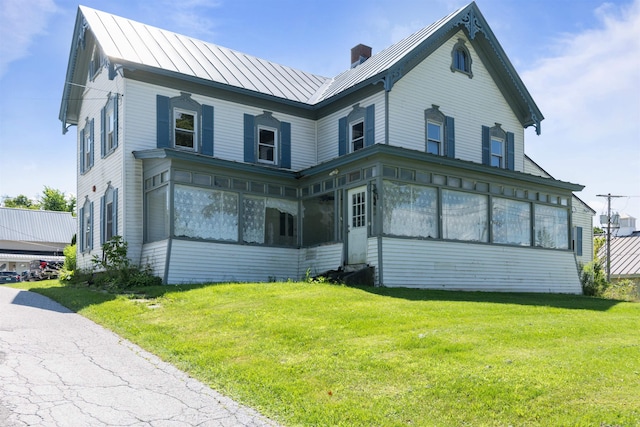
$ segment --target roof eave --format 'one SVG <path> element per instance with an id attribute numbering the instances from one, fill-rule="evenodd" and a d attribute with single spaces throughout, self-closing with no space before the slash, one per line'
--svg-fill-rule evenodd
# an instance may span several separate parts
<path id="1" fill-rule="evenodd" d="M 74 77 L 77 63 L 78 49 L 81 45 L 84 49 L 85 38 L 85 34 L 87 27 L 86 22 L 79 6 L 77 13 L 74 30 L 71 42 L 71 46 L 69 56 L 67 69 L 65 77 L 63 92 L 59 114 L 59 119 L 62 123 L 62 131 L 64 135 L 68 131 L 68 126 L 77 124 L 77 121 L 69 121 L 68 119 L 70 94 Z"/>

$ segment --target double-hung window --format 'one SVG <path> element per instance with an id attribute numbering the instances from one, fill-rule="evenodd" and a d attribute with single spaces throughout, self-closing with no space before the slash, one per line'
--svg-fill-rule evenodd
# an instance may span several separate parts
<path id="1" fill-rule="evenodd" d="M 441 122 L 437 122 L 429 120 L 427 122 L 427 153 L 439 155 L 442 154 L 443 131 L 443 127 Z"/>
<path id="2" fill-rule="evenodd" d="M 467 75 L 470 78 L 474 77 L 471 69 L 472 61 L 470 53 L 468 49 L 465 44 L 465 40 L 460 38 L 453 48 L 451 54 L 452 58 L 452 62 L 450 68 L 452 72 L 460 72 Z"/>
<path id="3" fill-rule="evenodd" d="M 177 108 L 174 108 L 174 139 L 176 148 L 179 148 L 191 150 L 195 150 L 197 138 L 197 113 L 193 111 L 189 111 Z"/>
<path id="4" fill-rule="evenodd" d="M 100 214 L 101 224 L 101 245 L 108 241 L 116 235 L 117 235 L 117 221 L 118 199 L 118 190 L 109 185 L 100 201 L 101 201 L 101 210 Z"/>
<path id="5" fill-rule="evenodd" d="M 454 121 L 453 117 L 445 116 L 439 109 L 438 105 L 432 104 L 431 108 L 425 110 L 425 124 L 426 152 L 431 154 L 450 157 L 455 158 L 455 136 Z"/>
<path id="6" fill-rule="evenodd" d="M 354 152 L 363 148 L 364 148 L 364 120 L 360 120 L 350 124 L 350 134 L 351 148 L 351 152 Z"/>
<path id="7" fill-rule="evenodd" d="M 502 168 L 504 167 L 504 139 L 496 136 L 491 136 L 491 166 Z"/>
<path id="8" fill-rule="evenodd" d="M 106 105 L 102 108 L 101 115 L 101 156 L 105 157 L 112 153 L 118 147 L 118 94 L 114 95 L 110 95 Z"/>
<path id="9" fill-rule="evenodd" d="M 258 126 L 258 161 L 262 163 L 275 164 L 278 158 L 277 151 L 277 144 L 278 138 L 276 129 L 260 126 Z"/>
<path id="10" fill-rule="evenodd" d="M 79 212 L 80 230 L 79 234 L 80 242 L 79 246 L 81 252 L 85 252 L 90 251 L 93 247 L 93 203 L 87 198 L 84 203 Z"/>
<path id="11" fill-rule="evenodd" d="M 88 118 L 85 127 L 81 130 L 80 135 L 80 172 L 83 173 L 87 172 L 93 165 L 93 159 L 94 125 L 94 119 L 88 120 Z"/>

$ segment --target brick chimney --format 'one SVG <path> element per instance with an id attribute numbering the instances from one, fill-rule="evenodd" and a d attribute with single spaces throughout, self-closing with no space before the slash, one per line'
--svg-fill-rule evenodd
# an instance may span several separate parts
<path id="1" fill-rule="evenodd" d="M 372 48 L 363 44 L 359 44 L 351 49 L 351 69 L 358 65 L 362 63 L 371 57 L 372 53 Z"/>

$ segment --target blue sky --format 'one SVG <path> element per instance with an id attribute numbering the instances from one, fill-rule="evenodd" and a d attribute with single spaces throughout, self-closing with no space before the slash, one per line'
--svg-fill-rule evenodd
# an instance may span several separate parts
<path id="1" fill-rule="evenodd" d="M 587 186 L 578 196 L 600 214 L 606 207 L 606 200 L 595 195 L 609 193 L 626 196 L 613 200 L 612 209 L 636 217 L 640 226 L 640 0 L 477 0 L 477 4 L 544 115 L 541 137 L 528 128 L 525 138 L 525 152 L 555 178 Z M 349 67 L 349 50 L 359 42 L 372 46 L 374 54 L 466 4 L 468 0 L 277 0 L 267 1 L 229 0 L 183 0 L 178 10 L 173 0 L 84 0 L 87 6 L 214 43 L 272 61 L 329 77 L 334 76 Z M 76 185 L 76 128 L 63 136 L 58 115 L 78 3 L 64 0 L 0 0 L 0 197 L 24 194 L 35 199 L 46 185 L 74 195 Z"/>

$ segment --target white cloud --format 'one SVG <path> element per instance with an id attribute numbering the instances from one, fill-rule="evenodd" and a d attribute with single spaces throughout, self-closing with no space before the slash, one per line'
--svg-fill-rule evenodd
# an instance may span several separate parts
<path id="1" fill-rule="evenodd" d="M 599 27 L 574 34 L 564 34 L 551 49 L 552 55 L 540 61 L 521 76 L 546 118 L 543 122 L 541 137 L 527 136 L 527 152 L 551 174 L 561 179 L 580 183 L 587 186 L 582 197 L 593 201 L 596 193 L 617 193 L 639 196 L 640 189 L 640 0 L 623 6 L 604 4 L 593 12 L 600 22 Z M 636 218 L 640 215 L 640 197 L 629 203 L 628 208 Z"/>
<path id="2" fill-rule="evenodd" d="M 0 78 L 7 70 L 10 63 L 28 55 L 30 45 L 35 37 L 44 33 L 49 19 L 58 9 L 52 0 L 2 0 L 0 4 Z"/>

